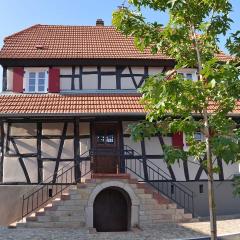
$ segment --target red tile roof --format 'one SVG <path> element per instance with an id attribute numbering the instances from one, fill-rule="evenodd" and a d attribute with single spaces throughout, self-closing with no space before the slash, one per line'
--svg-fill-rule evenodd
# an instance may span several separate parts
<path id="1" fill-rule="evenodd" d="M 140 52 L 134 45 L 132 37 L 126 37 L 112 27 L 104 26 L 72 26 L 50 25 L 35 25 L 31 27 L 5 38 L 4 45 L 0 53 L 0 59 L 15 59 L 19 58 L 24 59 L 43 59 L 47 58 L 56 59 L 62 58 L 67 59 L 157 59 L 155 60 L 172 59 L 161 53 L 155 55 L 151 54 L 150 49 L 146 49 L 144 52 Z M 222 53 L 218 55 L 221 60 L 228 60 L 229 57 Z"/>
<path id="2" fill-rule="evenodd" d="M 71 95 L 49 94 L 30 94 L 32 95 L 24 94 L 15 94 L 13 95 L 0 95 L 0 116 L 23 115 L 27 115 L 31 116 L 36 115 L 100 115 L 104 114 L 107 115 L 129 115 L 144 114 L 143 106 L 139 104 L 140 94 L 93 94 Z"/>
<path id="3" fill-rule="evenodd" d="M 50 94 L 16 94 L 12 95 L 0 95 L 0 116 L 48 116 L 54 116 L 63 115 L 67 116 L 76 115 L 121 115 L 145 115 L 146 113 L 143 106 L 139 102 L 141 95 L 139 94 L 90 94 L 72 95 Z M 232 114 L 240 116 L 240 100 L 236 104 L 236 108 Z M 212 102 L 208 109 L 211 113 L 216 109 L 216 105 Z"/>

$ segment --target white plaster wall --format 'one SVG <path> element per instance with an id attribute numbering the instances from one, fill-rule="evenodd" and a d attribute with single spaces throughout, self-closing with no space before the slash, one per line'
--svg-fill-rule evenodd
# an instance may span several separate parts
<path id="1" fill-rule="evenodd" d="M 151 137 L 153 138 L 148 139 L 150 138 L 145 138 L 145 146 L 146 154 L 149 155 L 162 155 L 163 153 L 163 151 L 159 141 L 158 137 Z"/>
<path id="2" fill-rule="evenodd" d="M 20 153 L 20 154 L 33 153 L 37 153 L 37 140 L 35 139 L 16 139 L 14 140 Z M 10 141 L 9 148 L 9 153 L 16 153 L 14 148 L 13 147 L 12 143 Z"/>
<path id="3" fill-rule="evenodd" d="M 98 89 L 98 75 L 96 74 L 91 74 L 87 75 L 83 75 L 82 78 L 82 89 L 89 90 L 87 89 L 91 90 Z"/>
<path id="4" fill-rule="evenodd" d="M 149 67 L 148 70 L 149 75 L 154 75 L 162 72 L 163 71 L 163 67 Z"/>
<path id="5" fill-rule="evenodd" d="M 135 66 L 131 67 L 133 73 L 136 74 L 144 74 L 144 67 L 133 67 Z"/>
<path id="6" fill-rule="evenodd" d="M 111 75 L 113 76 L 101 76 L 101 89 L 116 89 L 116 75 Z"/>
<path id="7" fill-rule="evenodd" d="M 6 182 L 26 182 L 26 179 L 24 173 L 17 157 L 4 157 L 3 175 L 3 181 Z"/>
<path id="8" fill-rule="evenodd" d="M 62 91 L 67 90 L 71 90 L 71 78 L 60 78 L 60 90 Z"/>
<path id="9" fill-rule="evenodd" d="M 60 67 L 60 75 L 71 75 L 72 73 L 72 67 Z"/>
<path id="10" fill-rule="evenodd" d="M 58 122 L 60 123 L 43 123 L 42 126 L 42 135 L 54 135 L 61 136 L 63 131 L 64 123 Z M 72 135 L 73 135 L 73 123 L 68 123 L 67 130 L 67 136 Z"/>
<path id="11" fill-rule="evenodd" d="M 84 66 L 83 68 L 83 72 L 86 72 L 97 71 L 97 66 Z"/>
<path id="12" fill-rule="evenodd" d="M 7 71 L 7 90 L 12 91 L 13 89 L 13 68 L 8 68 Z"/>
<path id="13" fill-rule="evenodd" d="M 122 77 L 121 80 L 121 89 L 136 89 L 131 78 L 132 77 Z"/>
<path id="14" fill-rule="evenodd" d="M 57 157 L 60 141 L 60 139 L 43 139 L 42 142 L 42 157 L 45 158 L 55 158 Z M 74 158 L 73 153 L 73 140 L 71 139 L 66 139 L 64 142 L 63 150 L 62 153 L 61 158 L 73 159 Z"/>
<path id="15" fill-rule="evenodd" d="M 130 137 L 124 137 L 124 145 L 127 145 L 132 148 L 137 152 L 140 154 L 142 153 L 141 148 L 141 144 L 138 140 L 138 142 L 134 142 Z"/>
<path id="16" fill-rule="evenodd" d="M 36 123 L 12 123 L 11 128 L 10 135 L 19 136 L 36 136 L 37 133 L 36 128 Z"/>
<path id="17" fill-rule="evenodd" d="M 52 162 L 53 161 L 49 162 L 44 162 L 43 165 L 43 180 L 51 179 L 54 172 L 56 162 Z M 57 169 L 59 169 L 61 173 L 69 169 L 73 166 L 73 162 L 60 162 L 59 164 L 59 168 Z M 67 180 L 68 178 L 68 182 L 70 179 L 70 175 L 69 173 Z M 74 170 L 72 173 L 74 174 Z M 63 176 L 66 177 L 66 175 Z"/>
<path id="18" fill-rule="evenodd" d="M 90 135 L 90 123 L 88 122 L 80 122 L 79 125 L 79 130 L 80 136 L 83 135 Z"/>
<path id="19" fill-rule="evenodd" d="M 85 139 L 80 139 L 80 155 L 83 157 L 85 157 L 89 155 L 87 151 L 91 150 L 90 149 L 90 138 L 83 138 Z"/>
<path id="20" fill-rule="evenodd" d="M 56 158 L 57 155 L 60 142 L 60 139 L 43 139 L 42 142 L 42 157 L 45 158 Z"/>
<path id="21" fill-rule="evenodd" d="M 75 90 L 79 90 L 80 87 L 79 82 L 79 78 L 75 78 L 74 80 Z"/>
<path id="22" fill-rule="evenodd" d="M 101 71 L 104 72 L 115 72 L 116 71 L 116 67 L 112 66 L 103 66 L 102 68 L 101 66 Z"/>
<path id="23" fill-rule="evenodd" d="M 222 163 L 224 171 L 224 178 L 226 179 L 230 179 L 230 180 L 232 179 L 234 174 L 239 174 L 239 163 L 230 164 L 226 164 L 223 160 Z"/>

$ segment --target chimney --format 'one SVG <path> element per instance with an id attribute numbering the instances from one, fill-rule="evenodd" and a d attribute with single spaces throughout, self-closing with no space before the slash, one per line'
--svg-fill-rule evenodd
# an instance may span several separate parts
<path id="1" fill-rule="evenodd" d="M 104 26 L 104 21 L 101 19 L 97 19 L 96 22 L 96 26 Z"/>

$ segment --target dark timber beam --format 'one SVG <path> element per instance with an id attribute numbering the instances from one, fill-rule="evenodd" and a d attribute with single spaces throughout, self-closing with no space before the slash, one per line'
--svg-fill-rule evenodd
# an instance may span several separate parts
<path id="1" fill-rule="evenodd" d="M 146 153 L 145 144 L 144 140 L 141 141 L 141 145 L 143 160 L 143 166 L 144 176 L 144 180 L 148 182 L 149 178 L 148 175 L 147 166 Z"/>
<path id="2" fill-rule="evenodd" d="M 9 147 L 10 135 L 11 127 L 11 123 L 7 123 L 7 129 L 6 144 L 6 153 L 10 152 L 9 151 Z"/>
<path id="3" fill-rule="evenodd" d="M 41 148 L 42 132 L 42 123 L 40 122 L 38 123 L 37 124 L 37 157 L 38 173 L 38 183 L 39 183 L 43 181 L 43 163 L 41 157 L 42 150 Z"/>
<path id="4" fill-rule="evenodd" d="M 1 131 L 0 129 L 1 133 L 1 147 L 0 162 L 0 181 L 2 184 L 3 180 L 3 171 L 4 155 L 4 141 L 5 137 L 4 128 L 4 124 L 2 121 L 0 124 Z"/>
<path id="5" fill-rule="evenodd" d="M 176 178 L 173 170 L 171 166 L 170 165 L 166 163 L 167 165 L 168 170 L 172 179 L 172 180 L 176 181 Z M 158 137 L 160 144 L 162 148 L 163 151 L 164 149 L 165 143 L 162 135 L 158 135 Z"/>
<path id="6" fill-rule="evenodd" d="M 6 91 L 7 89 L 7 68 L 5 67 L 3 68 L 3 72 L 2 87 L 2 91 Z"/>
<path id="7" fill-rule="evenodd" d="M 72 66 L 72 70 L 71 81 L 71 90 L 75 90 L 75 66 Z"/>
<path id="8" fill-rule="evenodd" d="M 53 179 L 53 183 L 55 183 L 57 178 L 59 167 L 59 165 L 63 149 L 64 143 L 66 136 L 68 124 L 69 123 L 65 122 L 63 128 L 62 137 L 60 141 L 57 157 L 57 158 L 54 171 Z"/>
<path id="9" fill-rule="evenodd" d="M 74 122 L 74 156 L 75 176 L 75 180 L 76 182 L 80 182 L 81 181 L 81 177 L 80 162 L 80 152 L 79 139 L 80 141 L 79 134 L 79 120 L 77 117 Z"/>
<path id="10" fill-rule="evenodd" d="M 79 89 L 82 90 L 82 77 L 83 67 L 81 66 L 79 66 Z"/>
<path id="11" fill-rule="evenodd" d="M 27 183 L 31 183 L 31 181 L 26 167 L 22 157 L 21 156 L 20 152 L 19 151 L 16 143 L 14 139 L 10 138 L 10 140 L 16 153 L 18 156 L 19 162 L 21 166 L 24 173 L 25 177 L 27 181 Z"/>
<path id="12" fill-rule="evenodd" d="M 101 87 L 101 68 L 99 65 L 97 68 L 98 82 L 98 88 L 100 91 Z"/>
<path id="13" fill-rule="evenodd" d="M 124 145 L 123 132 L 122 121 L 119 121 L 119 138 L 120 142 L 119 143 L 120 157 L 119 162 L 120 160 L 120 168 L 119 166 L 120 173 L 125 173 L 125 160 L 123 155 L 124 151 Z"/>
<path id="14" fill-rule="evenodd" d="M 219 168 L 219 180 L 224 180 L 224 174 L 223 170 L 222 159 L 218 157 L 217 156 L 217 161 Z"/>

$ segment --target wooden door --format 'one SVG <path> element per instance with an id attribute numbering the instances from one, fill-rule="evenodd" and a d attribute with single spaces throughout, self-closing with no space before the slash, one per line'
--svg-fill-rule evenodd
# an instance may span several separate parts
<path id="1" fill-rule="evenodd" d="M 118 172 L 119 164 L 119 125 L 116 123 L 106 124 L 108 123 L 97 123 L 94 125 L 93 134 L 93 165 L 92 169 L 94 173 L 116 173 Z"/>
<path id="2" fill-rule="evenodd" d="M 108 188 L 99 193 L 94 202 L 94 215 L 93 213 L 94 227 L 99 232 L 108 232 L 127 231 L 128 227 L 128 205 L 127 201 L 121 192 L 110 188 Z"/>

